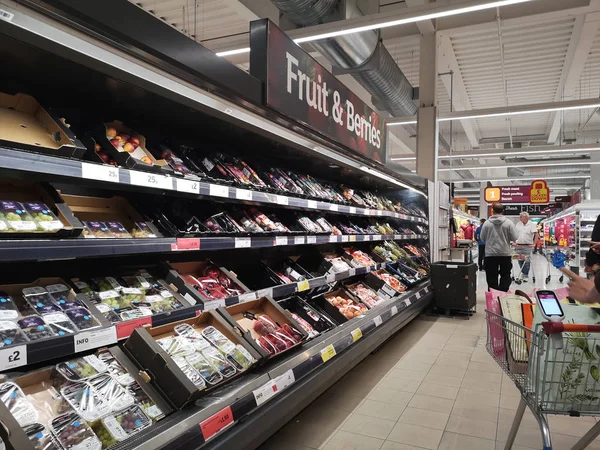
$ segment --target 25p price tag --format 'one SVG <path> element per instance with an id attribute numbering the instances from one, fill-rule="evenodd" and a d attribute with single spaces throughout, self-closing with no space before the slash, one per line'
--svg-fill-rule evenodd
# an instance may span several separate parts
<path id="1" fill-rule="evenodd" d="M 82 178 L 104 181 L 120 183 L 119 174 L 119 169 L 116 167 L 90 163 L 82 162 Z"/>
<path id="2" fill-rule="evenodd" d="M 171 178 L 161 175 L 153 174 L 145 172 L 135 171 L 130 171 L 130 181 L 132 185 L 136 185 L 140 186 L 156 188 L 168 190 L 173 190 L 173 183 Z"/>
<path id="3" fill-rule="evenodd" d="M 251 246 L 251 238 L 235 238 L 235 248 L 250 248 Z"/>
<path id="4" fill-rule="evenodd" d="M 198 181 L 175 178 L 176 182 L 176 190 L 179 192 L 184 192 L 194 194 L 200 194 L 200 186 Z"/>
<path id="5" fill-rule="evenodd" d="M 355 342 L 361 338 L 364 337 L 360 328 L 358 328 L 354 330 L 351 333 L 353 340 L 353 342 Z"/>
<path id="6" fill-rule="evenodd" d="M 233 414 L 230 406 L 226 407 L 209 418 L 200 423 L 200 427 L 205 441 L 211 438 L 224 429 L 234 423 Z"/>
<path id="7" fill-rule="evenodd" d="M 0 350 L 0 370 L 4 371 L 10 369 L 26 365 L 28 364 L 27 357 L 27 346 L 25 345 L 18 346 Z"/>
<path id="8" fill-rule="evenodd" d="M 323 362 L 326 362 L 335 356 L 336 356 L 336 352 L 334 346 L 330 344 L 320 351 Z"/>

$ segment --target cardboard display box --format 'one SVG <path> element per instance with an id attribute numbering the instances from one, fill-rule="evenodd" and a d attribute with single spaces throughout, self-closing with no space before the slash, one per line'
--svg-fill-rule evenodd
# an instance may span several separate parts
<path id="1" fill-rule="evenodd" d="M 325 313 L 312 306 L 301 298 L 297 296 L 293 296 L 278 301 L 277 303 L 282 307 L 289 316 L 293 313 L 303 319 L 311 325 L 316 332 L 323 333 L 337 326 L 336 322 Z"/>
<path id="2" fill-rule="evenodd" d="M 361 311 L 351 308 L 351 310 L 356 314 L 363 315 L 369 310 L 360 300 L 344 288 L 341 287 L 326 294 L 314 298 L 313 303 L 323 310 L 333 319 L 339 324 L 342 324 L 351 319 L 343 314 L 338 307 L 333 305 L 331 302 L 335 297 L 340 297 L 354 302 Z"/>

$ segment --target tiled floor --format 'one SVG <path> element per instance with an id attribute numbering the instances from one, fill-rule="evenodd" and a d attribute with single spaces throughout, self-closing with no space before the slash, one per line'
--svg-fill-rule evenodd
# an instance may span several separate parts
<path id="1" fill-rule="evenodd" d="M 499 450 L 503 449 L 519 400 L 519 393 L 509 378 L 504 375 L 485 349 L 486 332 L 484 316 L 485 275 L 480 271 L 478 279 L 478 313 L 469 320 L 438 318 L 423 316 L 415 320 L 376 353 L 369 356 L 264 444 L 259 450 Z M 561 416 L 550 416 L 554 450 L 568 450 L 595 422 L 594 418 L 572 418 Z M 538 424 L 527 410 L 512 450 L 538 450 L 542 448 Z M 543 259 L 537 255 L 534 264 L 537 274 L 537 286 L 541 288 L 547 269 Z M 600 450 L 600 439 L 587 449 Z M 549 288 L 558 286 L 557 276 L 553 276 Z M 521 285 L 522 290 L 531 291 L 533 283 Z"/>

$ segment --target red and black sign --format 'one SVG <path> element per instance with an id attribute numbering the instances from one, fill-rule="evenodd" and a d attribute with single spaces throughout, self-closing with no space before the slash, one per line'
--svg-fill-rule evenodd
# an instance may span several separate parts
<path id="1" fill-rule="evenodd" d="M 250 31 L 251 52 L 250 57 L 250 73 L 265 84 L 264 100 L 266 105 L 288 117 L 304 124 L 331 139 L 351 149 L 355 152 L 381 163 L 385 163 L 385 128 L 384 121 L 356 95 L 316 61 L 274 24 L 266 19 L 251 22 Z"/>
<path id="2" fill-rule="evenodd" d="M 571 200 L 571 196 L 558 196 L 556 197 L 555 198 L 555 202 L 558 203 L 569 203 Z"/>

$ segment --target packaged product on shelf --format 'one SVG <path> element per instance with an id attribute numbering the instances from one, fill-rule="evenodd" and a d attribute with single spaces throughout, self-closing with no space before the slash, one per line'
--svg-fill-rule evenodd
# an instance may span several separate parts
<path id="1" fill-rule="evenodd" d="M 102 423 L 112 436 L 112 437 L 118 441 L 122 441 L 150 426 L 153 422 L 146 415 L 140 406 L 134 405 L 113 415 L 108 416 L 102 419 Z"/>
<path id="2" fill-rule="evenodd" d="M 16 384 L 12 382 L 6 382 L 1 384 L 0 385 L 0 398 L 10 412 L 21 427 L 33 424 L 38 420 L 38 414 L 36 410 L 26 397 L 20 387 Z"/>
<path id="3" fill-rule="evenodd" d="M 132 238 L 131 234 L 130 234 L 120 222 L 111 221 L 107 221 L 106 223 L 105 221 L 106 226 L 110 232 L 114 235 L 115 238 Z"/>
<path id="4" fill-rule="evenodd" d="M 61 336 L 68 334 L 77 333 L 78 329 L 65 313 L 50 313 L 42 315 L 42 319 L 45 321 L 48 326 L 56 335 Z"/>
<path id="5" fill-rule="evenodd" d="M 115 310 L 131 307 L 131 301 L 124 298 L 115 290 L 107 290 L 105 291 L 100 291 L 98 294 L 98 298 L 100 299 L 100 303 L 106 304 L 107 305 Z"/>
<path id="6" fill-rule="evenodd" d="M 146 393 L 137 382 L 134 382 L 127 387 L 128 392 L 133 396 L 136 404 L 142 407 L 147 416 L 151 418 L 154 422 L 161 419 L 166 416 L 164 413 Z"/>
<path id="7" fill-rule="evenodd" d="M 0 320 L 12 320 L 16 319 L 19 315 L 18 309 L 11 296 L 5 292 L 0 291 Z"/>
<path id="8" fill-rule="evenodd" d="M 201 369 L 202 367 L 198 362 L 199 359 L 205 360 L 201 355 L 191 354 L 190 356 L 194 356 L 192 359 L 196 366 L 192 365 L 185 356 L 177 356 L 173 357 L 173 360 L 178 367 L 187 378 L 195 385 L 197 389 L 202 390 L 206 388 L 206 378 L 203 376 L 208 374 L 201 375 L 197 369 Z M 218 375 L 215 379 L 215 384 L 221 381 L 222 379 L 216 368 L 208 364 L 211 372 Z"/>
<path id="9" fill-rule="evenodd" d="M 64 310 L 80 306 L 76 298 L 70 295 L 71 291 L 70 288 L 63 284 L 53 284 L 46 286 L 46 289 L 54 301 L 60 308 Z"/>
<path id="10" fill-rule="evenodd" d="M 396 278 L 389 273 L 382 269 L 369 273 L 385 282 L 389 286 L 395 291 L 399 293 L 406 291 L 406 286 L 403 284 Z"/>
<path id="11" fill-rule="evenodd" d="M 140 289 L 136 288 L 132 288 L 122 287 L 121 293 L 122 305 L 134 306 L 139 303 L 144 303 L 145 299 L 144 293 Z"/>
<path id="12" fill-rule="evenodd" d="M 35 286 L 22 289 L 23 296 L 29 306 L 30 305 L 33 310 L 39 314 L 42 314 L 61 311 L 61 309 L 45 288 L 38 286 Z"/>
<path id="13" fill-rule="evenodd" d="M 100 397 L 95 389 L 91 388 L 89 384 L 85 382 L 72 382 L 67 384 L 61 389 L 60 393 L 77 413 L 87 422 L 93 422 L 105 416 L 111 412 L 111 405 Z"/>
<path id="14" fill-rule="evenodd" d="M 20 232 L 37 230 L 38 226 L 29 212 L 25 209 L 24 205 L 18 202 L 10 201 L 0 201 L 0 217 L 8 226 L 8 228 L 4 230 L 0 229 L 0 231 L 11 231 Z"/>
<path id="15" fill-rule="evenodd" d="M 319 311 L 302 299 L 296 296 L 292 296 L 292 297 L 278 301 L 281 307 L 285 309 L 288 314 L 302 326 L 309 335 L 315 335 L 329 330 L 335 327 L 337 324 L 322 311 Z M 306 328 L 304 324 L 308 325 Z"/>
<path id="16" fill-rule="evenodd" d="M 186 373 L 186 374 L 195 385 L 213 386 L 223 381 L 223 376 L 215 366 L 207 360 L 205 356 L 201 353 L 197 353 L 197 352 L 185 357 L 185 360 L 188 365 L 194 369 L 195 373 L 199 375 L 202 382 L 200 384 L 197 382 Z"/>
<path id="17" fill-rule="evenodd" d="M 284 232 L 290 232 L 286 227 L 285 230 L 281 230 L 276 226 L 274 222 L 256 208 L 249 208 L 248 213 L 254 222 L 258 224 L 264 231 L 271 232 L 277 231 Z"/>
<path id="18" fill-rule="evenodd" d="M 152 316 L 153 312 L 151 308 L 143 306 L 137 306 L 132 309 L 127 308 L 126 310 L 120 310 L 119 314 L 120 318 L 124 321 L 140 319 L 145 317 Z"/>
<path id="19" fill-rule="evenodd" d="M 34 423 L 23 428 L 28 437 L 32 444 L 35 450 L 59 450 L 60 446 L 50 431 L 46 429 L 46 427 L 40 423 Z"/>
<path id="20" fill-rule="evenodd" d="M 41 316 L 31 315 L 32 316 L 27 316 L 17 321 L 17 323 L 23 332 L 28 338 L 29 340 L 33 341 L 50 337 L 55 336 L 55 334 L 50 327 L 49 327 Z"/>
<path id="21" fill-rule="evenodd" d="M 37 202 L 26 202 L 24 204 L 26 209 L 30 214 L 40 230 L 47 231 L 52 231 L 64 228 L 64 225 L 48 207 L 48 206 L 43 203 Z"/>
<path id="22" fill-rule="evenodd" d="M 187 177 L 197 178 L 197 174 L 188 168 L 183 160 L 177 156 L 174 152 L 165 145 L 159 144 L 159 148 L 161 152 L 161 158 L 167 162 L 172 169 Z"/>
<path id="23" fill-rule="evenodd" d="M 81 307 L 77 307 L 66 310 L 65 313 L 80 331 L 83 331 L 92 328 L 99 327 L 100 323 L 96 319 L 91 313 L 90 311 L 85 308 Z"/>
<path id="24" fill-rule="evenodd" d="M 191 355 L 195 352 L 194 346 L 184 338 L 180 336 L 176 336 L 174 337 L 167 337 L 156 340 L 157 343 L 172 357 L 176 357 L 180 356 L 183 357 Z"/>
<path id="25" fill-rule="evenodd" d="M 307 232 L 316 234 L 323 233 L 325 230 L 319 225 L 311 220 L 309 217 L 305 216 L 301 216 L 299 217 L 298 218 L 298 222 Z"/>
<path id="26" fill-rule="evenodd" d="M 101 450 L 103 445 L 93 431 L 91 427 L 86 424 L 82 417 L 74 412 L 68 412 L 53 419 L 51 423 L 51 427 L 54 434 L 65 450 L 78 450 L 82 449 L 89 450 Z"/>
<path id="27" fill-rule="evenodd" d="M 202 330 L 202 336 L 222 352 L 235 367 L 239 370 L 244 370 L 250 367 L 254 361 L 254 359 L 240 344 L 236 345 L 222 333 L 212 326 L 209 326 Z"/>
<path id="28" fill-rule="evenodd" d="M 157 234 L 152 230 L 146 222 L 139 221 L 135 223 L 135 227 L 132 229 L 131 234 L 134 238 L 158 238 Z"/>
<path id="29" fill-rule="evenodd" d="M 121 320 L 120 316 L 116 313 L 114 309 L 107 305 L 102 303 L 98 303 L 100 304 L 95 305 L 97 310 L 108 320 L 113 324 L 120 322 L 121 322 Z"/>
<path id="30" fill-rule="evenodd" d="M 85 294 L 89 296 L 93 296 L 95 294 L 93 290 L 88 283 L 81 281 L 75 281 L 73 280 L 72 282 L 74 286 L 77 293 L 81 293 Z"/>
<path id="31" fill-rule="evenodd" d="M 342 272 L 347 271 L 351 269 L 351 267 L 342 257 L 338 257 L 334 255 L 330 255 L 326 254 L 324 258 L 330 265 L 330 272 Z"/>
<path id="32" fill-rule="evenodd" d="M 321 217 L 317 217 L 316 222 L 324 231 L 329 233 L 333 232 L 333 227 L 325 218 Z"/>
<path id="33" fill-rule="evenodd" d="M 78 381 L 85 380 L 97 375 L 105 372 L 108 370 L 108 366 L 104 363 L 95 355 L 89 355 L 82 357 L 77 357 L 60 363 L 56 365 L 56 370 L 68 380 L 71 381 Z"/>
<path id="34" fill-rule="evenodd" d="M 0 321 L 0 347 L 16 344 L 21 344 L 26 343 L 30 340 L 28 338 L 21 329 L 15 322 L 9 321 Z"/>
<path id="35" fill-rule="evenodd" d="M 366 267 L 375 265 L 375 261 L 374 261 L 365 253 L 360 250 L 353 248 L 344 248 L 345 252 L 352 257 L 352 262 L 354 262 L 356 266 L 361 267 L 359 266 Z"/>
<path id="36" fill-rule="evenodd" d="M 107 372 L 116 379 L 118 383 L 122 386 L 127 387 L 132 385 L 135 381 L 132 377 L 109 351 L 105 349 L 106 350 L 100 350 L 97 355 L 98 359 L 102 362 L 107 366 Z"/>
<path id="37" fill-rule="evenodd" d="M 201 352 L 202 356 L 214 367 L 215 367 L 224 378 L 229 378 L 233 376 L 237 373 L 237 369 L 229 362 L 223 354 L 213 347 L 209 346 Z"/>
<path id="38" fill-rule="evenodd" d="M 88 380 L 87 382 L 99 398 L 104 402 L 109 405 L 112 412 L 115 412 L 126 408 L 134 404 L 134 398 L 123 388 L 119 382 L 108 373 L 103 373 Z"/>
<path id="39" fill-rule="evenodd" d="M 338 310 L 347 320 L 364 315 L 367 311 L 367 307 L 365 305 L 356 302 L 345 293 L 342 288 L 324 296 L 327 302 Z"/>
<path id="40" fill-rule="evenodd" d="M 115 235 L 112 233 L 104 222 L 96 221 L 84 221 L 82 222 L 85 227 L 83 234 L 84 234 L 84 237 L 107 238 L 115 238 Z"/>
<path id="41" fill-rule="evenodd" d="M 378 296 L 375 291 L 374 291 L 362 282 L 351 284 L 346 286 L 347 289 L 364 304 L 370 308 L 372 308 L 384 301 Z"/>

